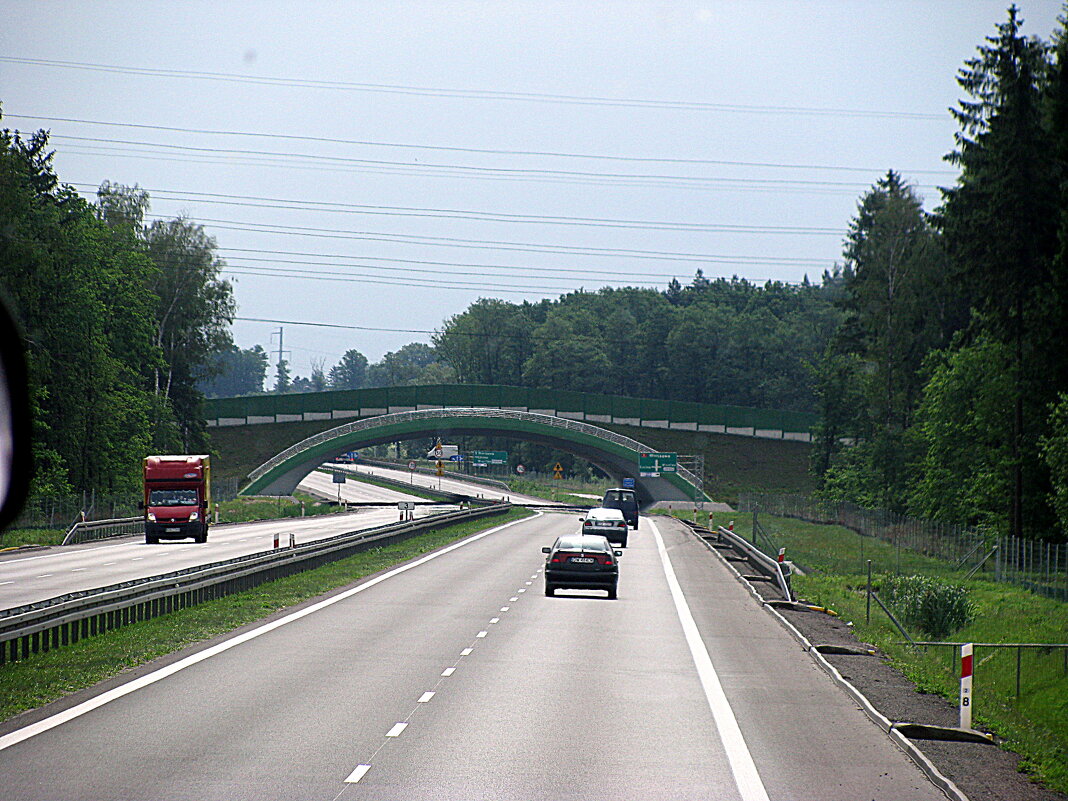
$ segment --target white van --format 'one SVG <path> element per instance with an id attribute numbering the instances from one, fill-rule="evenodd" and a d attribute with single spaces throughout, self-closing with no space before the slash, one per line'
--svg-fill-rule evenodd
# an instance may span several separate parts
<path id="1" fill-rule="evenodd" d="M 600 535 L 606 537 L 610 542 L 619 544 L 625 548 L 627 544 L 629 527 L 624 517 L 623 512 L 618 509 L 606 508 L 595 508 L 588 511 L 586 517 L 582 519 L 582 534 Z"/>

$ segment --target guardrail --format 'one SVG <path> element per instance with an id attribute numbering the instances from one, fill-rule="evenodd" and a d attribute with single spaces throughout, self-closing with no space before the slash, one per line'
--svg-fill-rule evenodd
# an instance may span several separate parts
<path id="1" fill-rule="evenodd" d="M 704 527 L 679 518 L 680 521 L 705 540 L 714 535 L 717 542 L 725 543 L 738 552 L 756 569 L 775 581 L 786 600 L 791 602 L 795 600 L 790 584 L 790 577 L 792 573 L 792 563 L 788 561 L 781 562 L 768 556 L 753 544 L 744 539 L 725 527 L 719 526 L 715 532 Z"/>
<path id="2" fill-rule="evenodd" d="M 64 538 L 62 545 L 69 545 L 121 536 L 144 534 L 144 520 L 142 516 L 92 521 L 79 521 L 73 525 Z"/>
<path id="3" fill-rule="evenodd" d="M 220 597 L 340 559 L 360 551 L 408 538 L 424 531 L 461 521 L 502 513 L 511 507 L 510 503 L 489 506 L 444 514 L 347 533 L 293 547 L 262 552 L 153 577 L 65 595 L 31 604 L 0 611 L 0 664 L 26 658 L 31 654 L 58 648 L 107 631 Z"/>

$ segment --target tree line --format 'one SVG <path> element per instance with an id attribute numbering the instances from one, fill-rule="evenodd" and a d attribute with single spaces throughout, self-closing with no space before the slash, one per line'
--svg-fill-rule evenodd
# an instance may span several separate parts
<path id="1" fill-rule="evenodd" d="M 834 305 L 847 277 L 843 270 L 825 272 L 819 284 L 752 283 L 739 277 L 708 279 L 700 271 L 685 287 L 674 279 L 665 291 L 631 288 L 573 292 L 555 299 L 518 303 L 484 297 L 445 321 L 430 345 L 412 342 L 371 365 L 359 350 L 350 350 L 329 371 L 314 365 L 310 377 L 290 380 L 285 362 L 277 373 L 272 392 L 292 392 L 440 383 L 498 384 L 807 411 L 817 408 L 811 373 L 843 315 Z M 230 366 L 204 390 L 213 396 L 262 392 L 268 369 L 268 354 L 257 346 L 222 355 Z"/>
<path id="2" fill-rule="evenodd" d="M 12 311 L 25 340 L 33 427 L 34 495 L 61 495 L 72 491 L 125 492 L 139 488 L 141 459 L 150 452 L 198 452 L 208 447 L 198 383 L 212 355 L 228 346 L 235 305 L 231 285 L 218 277 L 222 266 L 214 241 L 196 222 L 181 218 L 144 223 L 150 200 L 144 190 L 104 182 L 93 203 L 58 181 L 46 131 L 27 136 L 6 129 L 0 130 L 0 295 Z"/>
<path id="3" fill-rule="evenodd" d="M 950 522 L 965 522 L 1016 535 L 1052 536 L 1068 527 L 1068 168 L 1068 43 L 1063 20 L 1051 43 L 1024 34 L 1016 6 L 959 71 L 957 80 L 965 96 L 952 112 L 960 127 L 947 160 L 961 169 L 955 186 L 941 190 L 941 205 L 926 215 L 914 189 L 892 170 L 862 197 L 846 238 L 844 254 L 848 275 L 840 305 L 845 315 L 819 363 L 815 382 L 821 420 L 815 439 L 813 467 L 824 495 Z"/>

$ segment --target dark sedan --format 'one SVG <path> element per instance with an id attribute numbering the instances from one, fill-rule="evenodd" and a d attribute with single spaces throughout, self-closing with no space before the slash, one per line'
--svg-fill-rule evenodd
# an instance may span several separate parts
<path id="1" fill-rule="evenodd" d="M 618 571 L 618 558 L 623 552 L 614 550 L 604 535 L 561 535 L 551 547 L 543 547 L 542 551 L 547 554 L 545 569 L 545 594 L 552 597 L 557 589 L 591 589 L 607 591 L 609 599 L 615 599 L 617 595 Z"/>

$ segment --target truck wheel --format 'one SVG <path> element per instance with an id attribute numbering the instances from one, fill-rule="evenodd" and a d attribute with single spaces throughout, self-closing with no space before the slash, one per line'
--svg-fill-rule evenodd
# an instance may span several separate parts
<path id="1" fill-rule="evenodd" d="M 195 543 L 206 543 L 208 533 L 206 529 L 194 536 Z"/>

